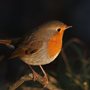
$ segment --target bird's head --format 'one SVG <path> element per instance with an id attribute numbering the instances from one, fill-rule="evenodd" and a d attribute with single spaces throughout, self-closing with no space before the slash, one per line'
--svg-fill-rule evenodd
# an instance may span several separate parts
<path id="1" fill-rule="evenodd" d="M 61 51 L 62 45 L 62 40 L 65 29 L 66 30 L 71 27 L 73 26 L 69 26 L 63 23 L 64 22 L 57 21 L 54 21 L 50 22 L 43 26 L 46 28 L 47 28 L 47 30 L 51 32 L 50 35 L 51 35 L 49 40 L 48 43 L 48 53 L 50 57 L 55 57 L 53 56 L 57 55 L 57 53 Z M 51 34 L 52 32 L 52 36 Z"/>

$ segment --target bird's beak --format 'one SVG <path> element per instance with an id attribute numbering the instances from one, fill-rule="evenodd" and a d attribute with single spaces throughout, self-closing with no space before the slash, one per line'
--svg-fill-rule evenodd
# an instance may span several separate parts
<path id="1" fill-rule="evenodd" d="M 69 28 L 73 27 L 71 26 L 66 26 L 65 29 L 66 30 Z"/>

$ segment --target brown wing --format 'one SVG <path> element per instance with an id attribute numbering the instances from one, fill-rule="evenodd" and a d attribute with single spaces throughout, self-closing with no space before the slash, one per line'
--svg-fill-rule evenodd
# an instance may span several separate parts
<path id="1" fill-rule="evenodd" d="M 36 52 L 41 48 L 43 43 L 42 40 L 38 39 L 38 37 L 36 35 L 32 34 L 32 36 L 27 38 L 27 36 L 20 45 L 18 45 L 17 49 L 12 53 L 11 58 L 22 57 L 24 55 L 30 55 Z"/>

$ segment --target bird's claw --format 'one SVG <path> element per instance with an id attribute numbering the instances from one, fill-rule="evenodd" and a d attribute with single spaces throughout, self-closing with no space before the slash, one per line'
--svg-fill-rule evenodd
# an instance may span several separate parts
<path id="1" fill-rule="evenodd" d="M 33 80 L 36 81 L 37 80 L 39 76 L 38 73 L 37 74 L 34 70 L 33 75 Z"/>
<path id="2" fill-rule="evenodd" d="M 46 87 L 49 82 L 48 83 L 48 79 L 46 75 L 45 77 L 44 75 L 43 80 L 44 87 Z"/>

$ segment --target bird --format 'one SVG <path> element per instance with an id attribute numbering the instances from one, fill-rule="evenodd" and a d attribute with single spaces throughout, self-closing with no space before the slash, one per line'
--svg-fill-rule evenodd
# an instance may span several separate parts
<path id="1" fill-rule="evenodd" d="M 17 47 L 12 53 L 10 58 L 12 59 L 17 57 L 21 59 L 19 60 L 21 60 L 28 65 L 29 65 L 29 66 L 33 72 L 34 77 L 34 81 L 36 79 L 38 75 L 33 69 L 31 66 L 31 65 L 34 66 L 39 66 L 41 69 L 44 75 L 44 79 L 46 82 L 47 84 L 48 82 L 48 78 L 46 73 L 42 67 L 42 65 L 45 65 L 51 63 L 53 61 L 54 61 L 61 51 L 63 42 L 63 37 L 65 30 L 66 30 L 71 27 L 73 26 L 69 26 L 60 21 L 56 20 L 53 21 L 50 21 L 41 25 L 36 28 L 32 29 L 35 31 L 32 34 L 28 32 L 29 33 L 26 33 L 24 37 L 22 37 L 20 42 Z M 10 45 L 9 43 L 8 45 Z"/>

